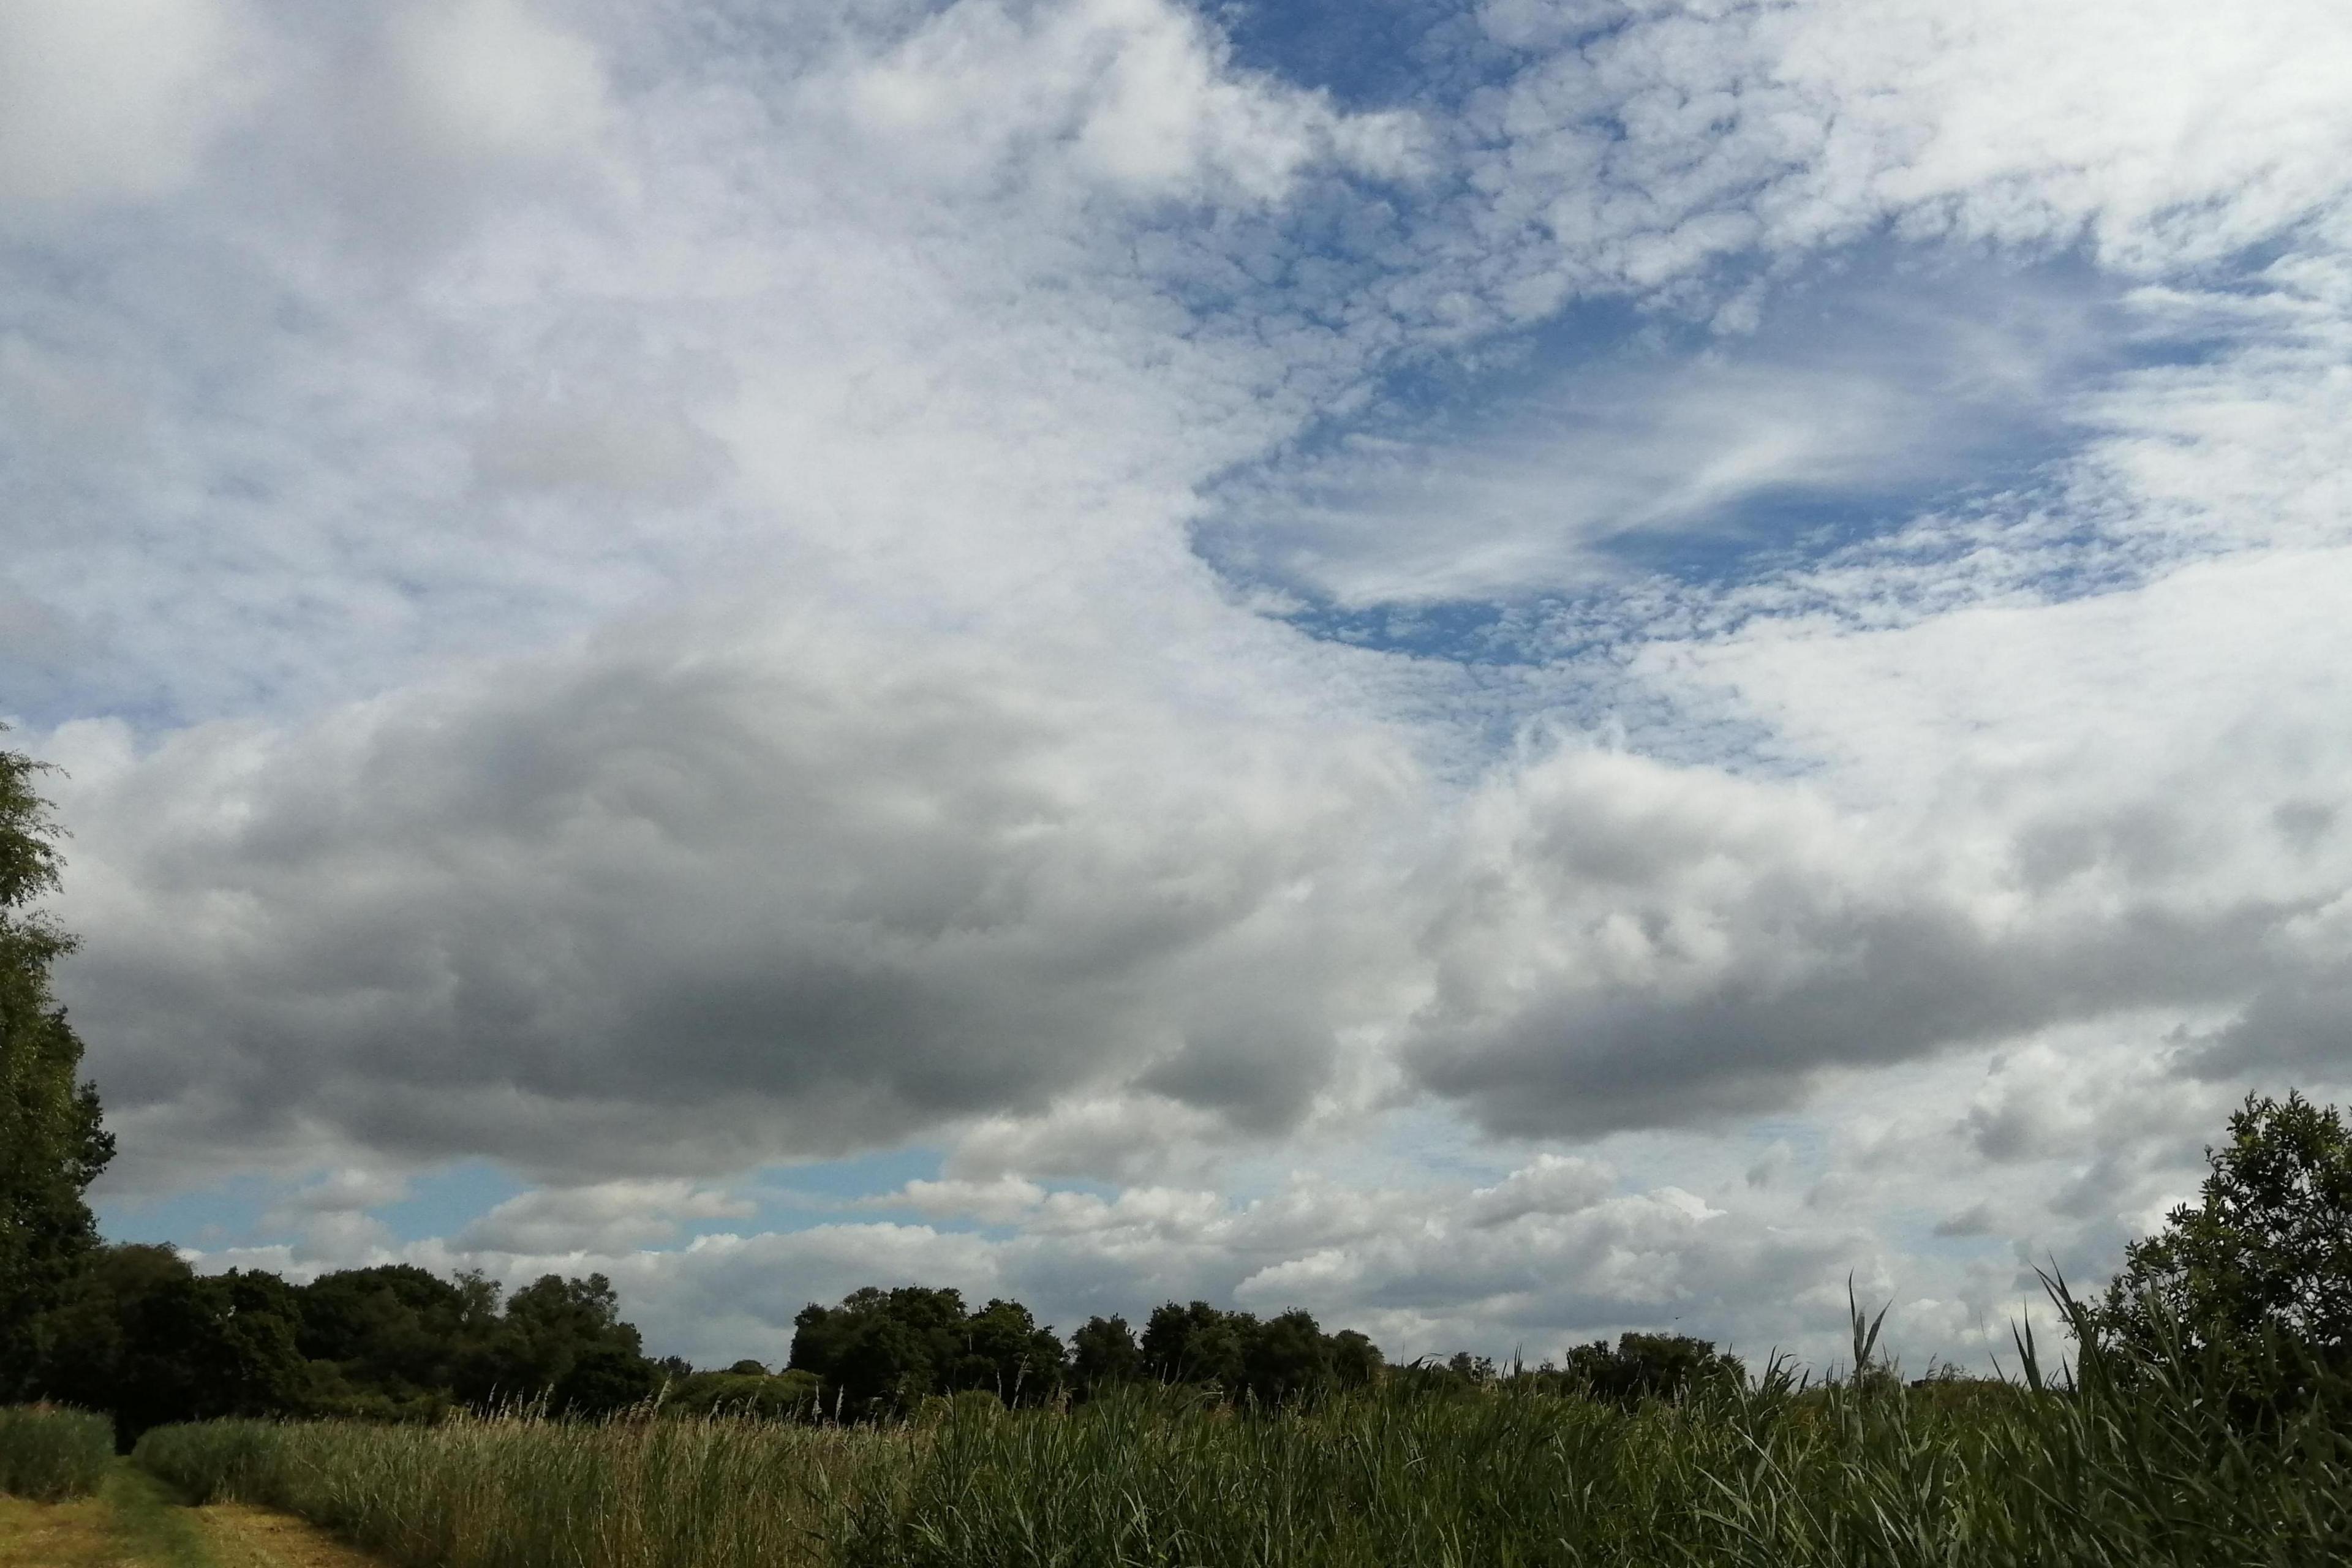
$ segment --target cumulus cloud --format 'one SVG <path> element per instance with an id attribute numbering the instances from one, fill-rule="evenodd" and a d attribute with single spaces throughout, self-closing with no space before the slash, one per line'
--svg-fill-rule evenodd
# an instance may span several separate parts
<path id="1" fill-rule="evenodd" d="M 1428 936 L 1438 980 L 1409 1055 L 1423 1080 L 1508 1131 L 1599 1131 L 1623 1121 L 1735 1112 L 1783 1104 L 1815 1067 L 1885 1060 L 2161 1002 L 2192 1009 L 2243 1007 L 2338 971 L 2343 847 L 2326 828 L 2343 763 L 2323 672 L 2344 656 L 2333 613 L 2344 561 L 2331 550 L 2184 569 L 2141 590 L 2033 609 L 1972 609 L 1868 635 L 1769 624 L 1718 641 L 1651 649 L 1658 667 L 1766 719 L 1789 763 L 1821 771 L 1780 782 L 1570 747 L 1496 781 L 1465 816 L 1457 881 Z"/>
<path id="2" fill-rule="evenodd" d="M 836 1151 L 1146 1074 L 1164 1096 L 1245 1125 L 1293 1121 L 1331 1074 L 1337 1027 L 1380 1006 L 1382 931 L 1355 917 L 1370 868 L 1354 858 L 1410 790 L 1412 765 L 1378 729 L 1340 720 L 1276 735 L 1234 715 L 1172 717 L 1148 685 L 1031 672 L 1011 650 L 917 632 L 884 642 L 804 603 L 788 615 L 771 599 L 605 637 L 590 648 L 347 712 L 294 735 L 226 725 L 188 731 L 140 757 L 104 730 L 62 737 L 81 850 L 70 918 L 103 936 L 72 978 L 119 1114 L 149 1148 L 232 1134 L 251 1148 L 310 1124 L 379 1149 L 428 1156 L 485 1150 L 540 1169 L 736 1168 L 770 1155 Z"/>

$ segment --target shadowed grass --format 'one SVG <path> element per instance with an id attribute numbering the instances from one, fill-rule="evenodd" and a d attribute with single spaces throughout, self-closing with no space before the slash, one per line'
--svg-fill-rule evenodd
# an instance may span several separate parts
<path id="1" fill-rule="evenodd" d="M 199 1524 L 162 1479 L 130 1464 L 113 1465 L 100 1492 L 110 1510 L 110 1531 L 142 1568 L 218 1568 Z"/>
<path id="2" fill-rule="evenodd" d="M 103 1482 L 114 1459 L 114 1432 L 111 1421 L 104 1415 L 47 1406 L 0 1407 L 0 1493 L 41 1501 L 57 1501 L 94 1493 Z"/>
<path id="3" fill-rule="evenodd" d="M 845 1501 L 904 1466 L 908 1436 L 862 1429 L 796 1427 L 726 1419 L 627 1421 L 601 1425 L 468 1418 L 429 1428 L 337 1423 L 226 1422 L 160 1427 L 142 1436 L 135 1458 L 200 1501 L 240 1500 L 302 1514 L 403 1568 L 746 1568 L 834 1562 L 830 1534 L 846 1516 Z"/>

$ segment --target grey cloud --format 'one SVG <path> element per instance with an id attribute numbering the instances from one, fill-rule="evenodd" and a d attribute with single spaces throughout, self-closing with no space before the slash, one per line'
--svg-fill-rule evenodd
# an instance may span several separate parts
<path id="1" fill-rule="evenodd" d="M 473 447 L 476 471 L 489 484 L 562 490 L 599 491 L 623 498 L 677 503 L 704 494 L 728 469 L 731 463 L 722 446 L 684 416 L 654 409 L 578 409 L 557 406 L 518 411 L 504 416 L 482 431 Z"/>
<path id="2" fill-rule="evenodd" d="M 1990 942 L 1969 923 L 1948 914 L 1883 908 L 1823 921 L 1815 911 L 1787 910 L 1795 941 L 1759 964 L 1791 959 L 1797 973 L 1737 973 L 1689 998 L 1643 991 L 1570 990 L 1520 1001 L 1499 1018 L 1444 1001 L 1420 1017 L 1413 1062 L 1421 1082 L 1473 1106 L 1485 1123 L 1502 1132 L 1594 1134 L 1618 1127 L 1713 1119 L 1785 1107 L 1798 1098 L 1813 1070 L 1832 1065 L 1883 1063 L 2129 1006 L 2195 1001 L 2230 991 L 2255 963 L 2281 912 L 2258 907 L 2216 925 L 2151 915 L 2051 943 Z"/>
<path id="3" fill-rule="evenodd" d="M 2176 1054 L 2184 1070 L 2206 1081 L 2272 1083 L 2281 1074 L 2316 1069 L 2330 1080 L 2352 1075 L 2352 963 L 2336 962 L 2311 973 L 2284 976 L 2263 986 L 2230 1023 L 2186 1045 Z"/>
<path id="4" fill-rule="evenodd" d="M 70 211 L 98 204 L 154 198 L 188 180 L 210 140 L 254 88 L 243 7 L 230 0 L 19 0 L 0 16 L 0 226 L 36 217 L 43 208 Z"/>
<path id="5" fill-rule="evenodd" d="M 1933 1227 L 1932 1234 L 1939 1237 L 1951 1238 L 1970 1237 L 1988 1235 L 1994 1229 L 1994 1221 L 1990 1205 L 1980 1201 L 1937 1222 Z"/>
<path id="6" fill-rule="evenodd" d="M 485 1152 L 535 1168 L 601 1173 L 739 1167 L 763 1154 L 841 1151 L 988 1112 L 1027 1110 L 1134 1075 L 1244 1126 L 1281 1125 L 1329 1070 L 1332 1029 L 1378 1001 L 1382 930 L 1350 909 L 1365 835 L 1380 836 L 1409 770 L 1377 732 L 1336 724 L 1280 737 L 1244 720 L 1173 722 L 1147 688 L 937 637 L 895 640 L 773 605 L 611 635 L 583 654 L 502 667 L 284 734 L 227 725 L 180 734 L 151 757 L 80 768 L 74 920 L 91 938 L 66 981 L 111 1106 L 142 1124 L 150 1149 L 188 1139 L 246 1148 L 312 1127 L 404 1157 Z"/>
<path id="7" fill-rule="evenodd" d="M 2269 899 L 2248 892 L 2184 906 L 2157 873 L 2179 868 L 2134 852 L 2098 860 L 2129 892 L 2090 908 L 2052 898 L 2023 918 L 1987 919 L 1987 890 L 1954 879 L 1931 851 L 1837 816 L 1809 790 L 1572 749 L 1495 785 L 1469 817 L 1454 879 L 1424 939 L 1437 973 L 1434 996 L 1414 1017 L 1404 1059 L 1422 1086 L 1463 1103 L 1489 1128 L 1514 1134 L 1595 1134 L 1614 1128 L 1714 1119 L 1790 1105 L 1824 1067 L 1888 1063 L 2124 1008 L 2227 999 L 2285 963 L 2284 932 L 2321 898 Z"/>

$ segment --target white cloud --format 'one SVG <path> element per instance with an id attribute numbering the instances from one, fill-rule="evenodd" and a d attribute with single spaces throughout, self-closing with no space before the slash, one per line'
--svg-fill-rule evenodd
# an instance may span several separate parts
<path id="1" fill-rule="evenodd" d="M 533 1190 L 499 1203 L 451 1239 L 451 1246 L 467 1252 L 499 1252 L 536 1256 L 612 1255 L 674 1237 L 683 1221 L 747 1218 L 757 1211 L 751 1201 L 676 1179 L 604 1182 L 583 1187 Z"/>
<path id="2" fill-rule="evenodd" d="M 0 216 L 15 205 L 79 207 L 95 202 L 153 197 L 185 184 L 221 122 L 253 91 L 242 11 L 227 0 L 15 0 L 0 13 Z"/>
<path id="3" fill-rule="evenodd" d="M 1491 5 L 1485 16 L 1501 41 L 1539 49 L 1513 80 L 1472 107 L 1485 146 L 1474 157 L 1480 199 L 1438 243 L 1483 249 L 1489 300 L 1508 315 L 1542 316 L 1574 291 L 1593 288 L 1675 292 L 1715 263 L 1754 247 L 1774 251 L 1852 241 L 1891 221 L 1903 234 L 2055 249 L 2087 237 L 2105 264 L 2146 272 L 2210 262 L 2314 218 L 2343 197 L 2347 110 L 2329 63 L 2352 47 L 2344 12 L 2322 0 L 2266 7 L 2257 19 L 2200 5 L 2110 3 L 2054 7 L 2011 0 L 1953 6 L 1905 0 L 1696 7 L 1572 4 Z M 1551 243 L 1520 249 L 1511 240 L 1532 228 Z"/>
<path id="4" fill-rule="evenodd" d="M 388 54 L 415 132 L 425 144 L 445 157 L 545 157 L 580 148 L 596 133 L 605 115 L 605 72 L 593 44 L 549 22 L 522 0 L 429 0 L 399 11 L 387 25 Z"/>
<path id="5" fill-rule="evenodd" d="M 1073 0 L 1058 5 L 970 0 L 935 13 L 906 40 L 846 79 L 846 110 L 860 129 L 882 138 L 925 174 L 966 186 L 1020 163 L 1038 166 L 1040 151 L 1059 153 L 1066 168 L 1145 199 L 1201 199 L 1223 185 L 1260 202 L 1283 198 L 1304 166 L 1323 159 L 1391 178 L 1411 173 L 1418 163 L 1414 126 L 1403 114 L 1349 116 L 1333 110 L 1327 100 L 1265 77 L 1235 73 L 1222 38 L 1192 12 L 1164 0 Z"/>

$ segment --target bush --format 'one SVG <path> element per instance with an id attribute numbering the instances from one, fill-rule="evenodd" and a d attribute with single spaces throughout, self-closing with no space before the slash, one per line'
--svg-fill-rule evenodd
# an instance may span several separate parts
<path id="1" fill-rule="evenodd" d="M 104 1415 L 48 1406 L 0 1407 L 0 1493 L 43 1501 L 56 1501 L 89 1494 L 99 1488 L 114 1457 L 114 1433 L 111 1422 Z"/>

